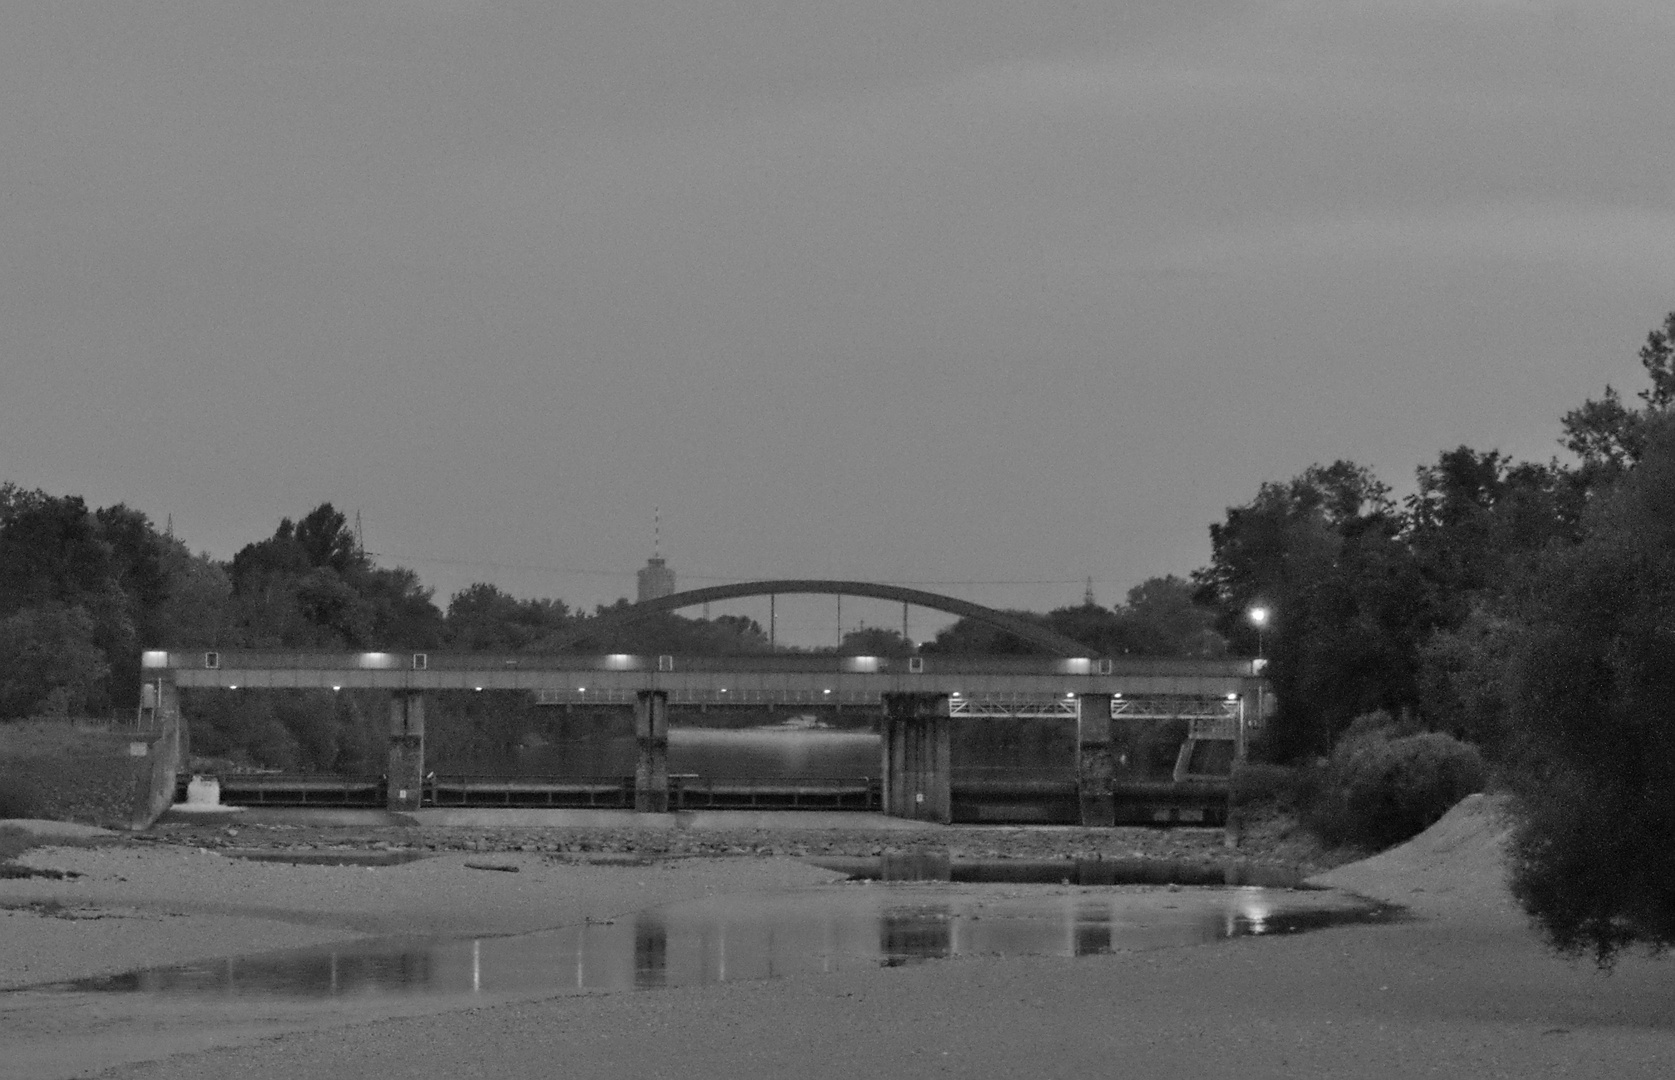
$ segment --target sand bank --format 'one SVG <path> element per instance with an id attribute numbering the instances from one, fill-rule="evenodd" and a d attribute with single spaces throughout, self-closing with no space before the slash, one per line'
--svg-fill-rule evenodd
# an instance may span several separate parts
<path id="1" fill-rule="evenodd" d="M 1504 830 L 1490 803 L 1477 799 L 1404 848 L 1323 875 L 1322 881 L 1412 906 L 1416 918 L 1397 924 L 1063 960 L 972 958 L 750 983 L 491 1004 L 485 1008 L 386 1018 L 344 1015 L 329 1024 L 273 1015 L 207 1034 L 177 1015 L 123 1023 L 19 1009 L 0 1040 L 0 1075 L 54 1076 L 124 1062 L 112 1075 L 158 1077 L 552 1076 L 603 1073 L 678 1077 L 1031 1076 L 1287 1077 L 1298 1076 L 1668 1076 L 1675 1068 L 1675 964 L 1628 957 L 1610 977 L 1547 953 L 1505 894 L 1500 861 Z M 463 852 L 395 868 L 278 867 L 192 851 L 43 849 L 24 858 L 87 875 L 69 882 L 0 882 L 0 902 L 55 896 L 69 906 L 134 910 L 132 936 L 102 955 L 83 931 L 117 936 L 97 920 L 60 927 L 63 957 L 42 956 L 38 946 L 0 944 L 0 969 L 14 986 L 23 960 L 59 974 L 132 965 L 134 957 L 212 955 L 234 938 L 272 944 L 410 926 L 436 932 L 534 928 L 703 894 L 815 883 L 824 873 L 785 859 L 685 859 L 653 866 L 574 866 L 519 852 L 519 874 L 470 871 Z M 190 926 L 204 935 L 184 943 L 159 927 Z"/>

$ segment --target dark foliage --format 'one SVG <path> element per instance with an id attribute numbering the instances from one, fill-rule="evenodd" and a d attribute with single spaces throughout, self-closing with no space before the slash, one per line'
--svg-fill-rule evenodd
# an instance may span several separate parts
<path id="1" fill-rule="evenodd" d="M 1324 768 L 1306 816 L 1312 829 L 1329 843 L 1376 849 L 1399 843 L 1425 830 L 1465 796 L 1482 790 L 1486 777 L 1485 765 L 1478 750 L 1447 735 L 1433 732 L 1401 735 L 1399 727 L 1376 725 L 1343 738 Z"/>
<path id="2" fill-rule="evenodd" d="M 1569 952 L 1591 951 L 1603 965 L 1634 941 L 1660 949 L 1675 943 L 1675 419 L 1660 417 L 1642 423 L 1639 461 L 1590 509 L 1585 537 L 1576 545 L 1553 548 L 1528 568 L 1514 596 L 1509 698 L 1514 750 L 1506 773 L 1517 804 L 1513 890 L 1559 949 Z"/>

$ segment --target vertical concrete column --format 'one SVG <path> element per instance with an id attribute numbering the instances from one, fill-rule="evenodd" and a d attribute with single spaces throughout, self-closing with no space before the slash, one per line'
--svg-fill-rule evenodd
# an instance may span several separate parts
<path id="1" fill-rule="evenodd" d="M 187 766 L 189 751 L 189 737 L 180 707 L 179 691 L 172 678 L 164 677 L 157 681 L 157 697 L 155 711 L 155 718 L 165 744 L 158 749 L 167 751 L 177 770 L 184 770 Z"/>
<path id="2" fill-rule="evenodd" d="M 884 695 L 885 712 L 882 733 L 885 812 L 892 816 L 946 823 L 951 819 L 951 746 L 948 696 L 939 694 L 905 693 Z"/>
<path id="3" fill-rule="evenodd" d="M 179 706 L 178 688 L 166 673 L 155 682 L 154 720 L 158 735 L 147 749 L 150 759 L 146 785 L 138 795 L 132 808 L 130 827 L 136 830 L 148 828 L 174 803 L 179 775 L 187 766 L 184 725 Z"/>
<path id="4" fill-rule="evenodd" d="M 667 691 L 643 690 L 637 692 L 635 708 L 635 731 L 638 753 L 635 778 L 635 809 L 640 812 L 668 812 L 670 805 L 667 760 L 668 742 Z"/>
<path id="5" fill-rule="evenodd" d="M 1112 787 L 1115 766 L 1111 734 L 1111 712 L 1113 699 L 1111 694 L 1081 694 L 1078 700 L 1078 752 L 1077 767 L 1081 825 L 1088 827 L 1109 827 L 1115 824 L 1115 806 Z"/>
<path id="6" fill-rule="evenodd" d="M 387 778 L 387 808 L 392 811 L 416 811 L 421 806 L 424 775 L 424 697 L 422 691 L 396 690 L 391 693 Z"/>

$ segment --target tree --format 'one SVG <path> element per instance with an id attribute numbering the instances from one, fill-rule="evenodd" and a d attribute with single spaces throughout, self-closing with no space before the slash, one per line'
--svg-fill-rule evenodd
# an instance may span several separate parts
<path id="1" fill-rule="evenodd" d="M 1265 483 L 1252 503 L 1228 509 L 1225 522 L 1211 525 L 1212 563 L 1194 574 L 1198 599 L 1219 609 L 1217 628 L 1237 650 L 1252 655 L 1258 642 L 1247 613 L 1260 604 L 1276 614 L 1267 638 L 1268 674 L 1280 705 L 1267 734 L 1266 752 L 1281 761 L 1328 751 L 1337 735 L 1358 715 L 1382 709 L 1396 714 L 1412 707 L 1417 698 L 1418 647 L 1427 624 L 1426 586 L 1402 538 L 1404 521 L 1382 483 L 1368 470 L 1348 461 L 1313 467 L 1284 484 Z"/>
<path id="2" fill-rule="evenodd" d="M 474 651 L 519 651 L 567 626 L 570 621 L 568 607 L 560 600 L 518 600 L 490 583 L 478 582 L 451 597 L 445 621 L 447 638 L 453 647 Z"/>
<path id="3" fill-rule="evenodd" d="M 899 630 L 886 627 L 872 627 L 863 625 L 844 633 L 837 651 L 840 655 L 850 656 L 904 657 L 913 655 L 915 651 L 913 644 L 902 636 Z"/>
<path id="4" fill-rule="evenodd" d="M 1653 414 L 1639 425 L 1643 440 L 1633 465 L 1590 508 L 1581 542 L 1548 548 L 1515 583 L 1512 608 L 1516 624 L 1509 668 L 1508 699 L 1515 744 L 1506 777 L 1514 798 L 1513 891 L 1558 949 L 1572 953 L 1591 951 L 1602 965 L 1636 942 L 1661 950 L 1675 942 L 1675 609 L 1675 418 Z"/>
<path id="5" fill-rule="evenodd" d="M 1215 629 L 1217 611 L 1195 602 L 1193 584 L 1173 575 L 1149 578 L 1128 591 L 1124 605 L 1116 611 L 1122 624 L 1123 652 L 1143 656 L 1213 658 L 1226 655 L 1228 642 Z"/>
<path id="6" fill-rule="evenodd" d="M 52 601 L 24 608 L 0 620 L 0 717 L 21 717 L 33 715 L 80 715 L 102 694 L 110 670 L 105 656 L 94 642 L 95 622 L 85 609 Z"/>
<path id="7" fill-rule="evenodd" d="M 1637 395 L 1644 405 L 1639 410 L 1624 405 L 1619 394 L 1609 384 L 1600 399 L 1590 399 L 1563 417 L 1564 445 L 1578 458 L 1578 464 L 1569 474 L 1574 485 L 1584 494 L 1610 487 L 1638 462 L 1645 451 L 1648 424 L 1675 403 L 1675 311 L 1666 315 L 1662 326 L 1651 331 L 1638 356 L 1651 384 Z"/>
<path id="8" fill-rule="evenodd" d="M 938 632 L 933 640 L 924 644 L 922 651 L 935 654 L 974 655 L 1034 655 L 1040 652 L 1040 647 L 988 623 L 968 617 L 962 617 Z M 1046 625 L 1048 621 L 1047 617 L 1038 613 L 1018 610 L 1010 610 L 1005 613 L 1022 621 Z"/>
<path id="9" fill-rule="evenodd" d="M 234 619 L 240 644 L 257 647 L 364 648 L 429 648 L 441 643 L 446 632 L 443 617 L 415 573 L 405 568 L 381 569 L 362 551 L 344 515 L 325 502 L 297 523 L 283 518 L 272 537 L 246 546 L 235 555 L 231 567 Z"/>

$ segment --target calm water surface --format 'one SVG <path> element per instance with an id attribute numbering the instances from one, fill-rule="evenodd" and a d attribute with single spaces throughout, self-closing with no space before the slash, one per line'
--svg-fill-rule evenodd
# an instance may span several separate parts
<path id="1" fill-rule="evenodd" d="M 157 968 L 57 985 L 51 989 L 195 999 L 393 999 L 427 995 L 511 995 L 624 990 L 696 985 L 919 962 L 963 955 L 1081 955 L 1196 944 L 1241 936 L 1287 933 L 1346 923 L 1384 921 L 1396 916 L 1395 910 L 1341 894 L 1247 887 L 1208 889 L 1088 889 L 937 884 L 875 885 L 862 882 L 807 890 L 719 897 L 656 908 L 614 920 L 525 935 L 458 940 L 385 940 Z"/>

